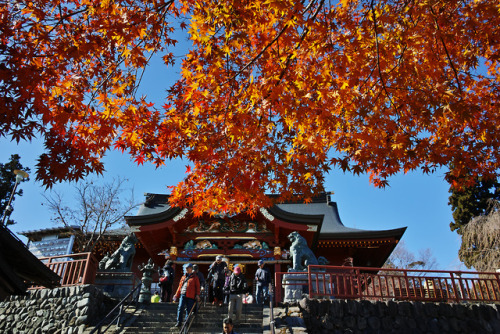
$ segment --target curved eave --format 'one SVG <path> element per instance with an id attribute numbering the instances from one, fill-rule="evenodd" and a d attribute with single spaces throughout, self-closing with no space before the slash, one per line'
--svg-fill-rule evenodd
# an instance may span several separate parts
<path id="1" fill-rule="evenodd" d="M 388 230 L 359 230 L 350 232 L 338 233 L 321 233 L 319 236 L 319 240 L 348 239 L 354 239 L 352 238 L 361 239 L 365 239 L 388 238 L 394 238 L 400 240 L 407 228 L 408 227 L 399 228 Z"/>
<path id="2" fill-rule="evenodd" d="M 172 219 L 181 212 L 181 209 L 176 207 L 169 207 L 167 210 L 153 214 L 148 215 L 126 216 L 124 217 L 126 221 L 129 226 L 137 226 L 152 225 L 164 222 Z"/>
<path id="3" fill-rule="evenodd" d="M 276 218 L 283 221 L 298 224 L 309 225 L 313 224 L 314 225 L 318 225 L 318 231 L 319 231 L 324 219 L 324 215 L 320 214 L 314 215 L 301 214 L 289 212 L 282 209 L 276 206 L 266 209 Z"/>
<path id="4" fill-rule="evenodd" d="M 311 225 L 315 225 L 317 226 L 312 242 L 311 246 L 315 247 L 317 244 L 324 218 L 324 214 L 314 215 L 309 215 L 294 213 L 289 212 L 281 209 L 275 205 L 275 206 L 267 209 L 269 213 L 275 217 L 275 218 L 285 222 L 304 225 L 308 226 Z"/>

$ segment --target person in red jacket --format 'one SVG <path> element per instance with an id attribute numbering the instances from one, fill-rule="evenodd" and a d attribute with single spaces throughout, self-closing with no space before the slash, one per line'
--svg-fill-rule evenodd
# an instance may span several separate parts
<path id="1" fill-rule="evenodd" d="M 185 311 L 187 315 L 192 310 L 195 303 L 195 301 L 200 301 L 200 283 L 197 275 L 193 271 L 193 266 L 190 262 L 186 266 L 186 274 L 182 277 L 175 295 L 174 297 L 174 301 L 179 300 L 179 304 L 177 312 L 177 320 L 176 327 L 180 327 L 183 321 Z"/>

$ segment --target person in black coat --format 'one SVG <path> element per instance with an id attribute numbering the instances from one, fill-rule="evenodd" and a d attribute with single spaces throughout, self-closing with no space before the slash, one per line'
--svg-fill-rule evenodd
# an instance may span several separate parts
<path id="1" fill-rule="evenodd" d="M 174 280 L 174 270 L 172 266 L 173 262 L 170 260 L 168 260 L 165 266 L 162 271 L 160 278 L 160 282 L 161 300 L 163 302 L 170 302 L 172 297 L 172 287 Z"/>
<path id="2" fill-rule="evenodd" d="M 216 304 L 222 306 L 224 297 L 223 293 L 223 289 L 225 281 L 225 270 L 227 266 L 226 262 L 222 261 L 222 256 L 217 256 L 215 261 L 211 264 L 209 268 L 209 272 L 207 276 L 207 281 L 211 282 L 213 295 L 214 298 L 213 302 L 214 306 Z"/>

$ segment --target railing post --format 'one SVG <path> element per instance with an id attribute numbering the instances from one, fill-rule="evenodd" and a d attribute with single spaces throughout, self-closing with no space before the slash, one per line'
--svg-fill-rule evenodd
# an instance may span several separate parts
<path id="1" fill-rule="evenodd" d="M 275 290 L 272 284 L 269 284 L 269 292 L 270 290 L 269 296 L 270 300 L 269 301 L 269 308 L 270 316 L 269 314 L 270 319 L 269 320 L 270 330 L 271 334 L 275 334 L 275 330 L 274 311 L 274 307 L 273 309 L 274 304 L 275 300 L 274 302 L 275 296 L 274 298 Z"/>
<path id="2" fill-rule="evenodd" d="M 282 282 L 280 276 L 281 276 L 280 273 L 276 272 L 275 275 L 275 302 L 282 302 L 282 298 L 281 294 L 282 290 Z"/>
<path id="3" fill-rule="evenodd" d="M 357 286 L 357 295 L 359 299 L 362 299 L 362 289 L 361 284 L 362 286 L 361 274 L 359 268 L 355 270 L 356 274 Z"/>
<path id="4" fill-rule="evenodd" d="M 459 303 L 461 299 L 461 297 L 458 292 L 459 290 L 458 291 L 457 287 L 455 283 L 455 280 L 453 272 L 450 272 L 451 282 L 452 280 L 452 285 L 454 292 L 455 298 L 454 298 L 457 303 Z"/>
<path id="5" fill-rule="evenodd" d="M 406 295 L 408 298 L 408 299 L 412 300 L 411 299 L 409 288 L 409 283 L 408 279 L 407 272 L 408 271 L 404 270 L 404 277 L 405 281 Z"/>
<path id="6" fill-rule="evenodd" d="M 500 299 L 499 295 L 497 295 L 497 291 L 498 292 L 500 293 L 500 274 L 499 272 L 495 272 L 494 275 L 496 279 L 497 286 L 497 290 L 496 291 L 494 287 L 493 289 L 495 293 L 495 297 L 498 302 Z"/>
<path id="7" fill-rule="evenodd" d="M 308 266 L 308 284 L 309 298 L 313 299 L 314 295 L 311 277 L 311 266 Z"/>

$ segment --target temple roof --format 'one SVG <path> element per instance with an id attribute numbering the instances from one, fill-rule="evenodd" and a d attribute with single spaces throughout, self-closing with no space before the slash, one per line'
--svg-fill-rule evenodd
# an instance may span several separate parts
<path id="1" fill-rule="evenodd" d="M 56 235 L 60 238 L 67 236 L 74 235 L 76 231 L 80 231 L 81 227 L 76 225 L 72 225 L 74 226 L 49 228 L 36 230 L 31 230 L 19 232 L 19 234 L 25 236 L 31 241 L 37 241 L 41 240 L 43 236 Z M 132 231 L 128 225 L 123 225 L 122 227 L 115 229 L 109 229 L 105 231 L 103 235 L 113 238 L 113 237 L 120 238 L 127 236 Z"/>
<path id="2" fill-rule="evenodd" d="M 288 216 L 288 220 L 303 220 L 309 217 L 313 218 L 322 217 L 321 228 L 319 232 L 319 239 L 365 238 L 384 237 L 394 237 L 399 240 L 405 231 L 407 227 L 389 230 L 366 230 L 347 227 L 341 221 L 336 202 L 332 202 L 329 194 L 322 194 L 314 198 L 311 203 L 297 202 L 277 203 L 273 208 L 269 208 L 269 212 L 274 215 L 284 216 Z M 163 194 L 153 194 L 147 193 L 145 203 L 141 205 L 136 215 L 126 217 L 129 224 L 136 225 L 140 225 L 153 224 L 173 217 L 180 212 L 180 208 L 171 207 L 168 203 L 168 199 L 169 195 Z M 274 195 L 268 195 L 271 197 L 278 197 Z"/>
<path id="3" fill-rule="evenodd" d="M 31 241 L 37 241 L 42 239 L 42 237 L 52 235 L 58 235 L 59 237 L 63 237 L 67 235 L 71 235 L 74 234 L 74 230 L 80 230 L 81 228 L 76 225 L 71 226 L 64 226 L 34 230 L 31 230 L 19 232 L 19 234 L 25 236 Z"/>

